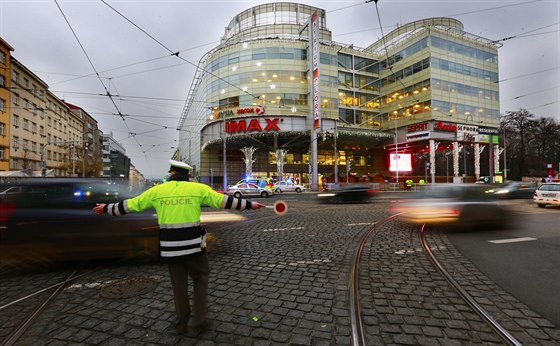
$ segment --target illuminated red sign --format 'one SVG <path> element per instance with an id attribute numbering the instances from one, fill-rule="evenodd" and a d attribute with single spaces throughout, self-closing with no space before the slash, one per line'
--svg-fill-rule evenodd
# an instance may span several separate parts
<path id="1" fill-rule="evenodd" d="M 237 114 L 243 114 L 250 113 L 254 113 L 254 109 L 251 107 L 247 107 L 249 108 L 241 108 L 237 109 Z"/>
<path id="2" fill-rule="evenodd" d="M 245 114 L 255 113 L 259 115 L 264 115 L 265 109 L 263 106 L 258 106 L 254 108 L 252 107 L 250 107 L 238 108 L 236 112 L 238 115 Z"/>
<path id="3" fill-rule="evenodd" d="M 435 130 L 452 132 L 456 132 L 457 130 L 457 125 L 452 123 L 438 122 L 436 122 L 434 128 Z"/>
<path id="4" fill-rule="evenodd" d="M 246 119 L 234 120 L 226 121 L 226 128 L 225 126 L 226 133 L 238 133 L 270 131 L 281 131 L 277 124 L 283 119 L 279 118 L 254 118 L 252 119 Z"/>
<path id="5" fill-rule="evenodd" d="M 427 131 L 428 129 L 428 123 L 421 123 L 417 124 L 413 124 L 408 126 L 407 128 L 407 132 L 410 133 L 414 132 Z"/>

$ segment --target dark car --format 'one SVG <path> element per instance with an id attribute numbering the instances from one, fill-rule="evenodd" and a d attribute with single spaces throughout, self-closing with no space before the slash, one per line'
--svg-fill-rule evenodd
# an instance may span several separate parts
<path id="1" fill-rule="evenodd" d="M 317 195 L 319 202 L 326 203 L 364 203 L 369 201 L 374 195 L 375 191 L 367 184 L 346 184 L 332 189 L 325 193 L 321 193 Z"/>
<path id="2" fill-rule="evenodd" d="M 500 203 L 491 195 L 486 192 L 484 186 L 465 184 L 444 184 L 430 187 L 429 189 L 420 193 L 415 193 L 413 198 L 405 199 L 395 202 L 392 208 L 403 220 L 418 224 L 445 224 L 449 227 L 468 228 L 483 226 L 496 226 L 501 227 L 510 225 L 515 219 L 513 212 L 508 208 Z"/>
<path id="3" fill-rule="evenodd" d="M 9 188 L 12 193 L 0 194 L 0 271 L 12 267 L 19 267 L 27 265 L 48 264 L 69 260 L 83 260 L 107 258 L 149 257 L 157 259 L 158 241 L 158 229 L 157 219 L 153 210 L 140 213 L 133 213 L 121 218 L 102 216 L 91 213 L 96 202 L 108 203 L 129 197 L 126 190 L 102 180 L 88 179 L 29 178 L 5 187 L 4 191 Z"/>
<path id="4" fill-rule="evenodd" d="M 535 183 L 531 182 L 510 181 L 501 186 L 496 186 L 495 188 L 487 190 L 486 192 L 492 194 L 494 197 L 502 199 L 531 199 L 537 187 Z"/>

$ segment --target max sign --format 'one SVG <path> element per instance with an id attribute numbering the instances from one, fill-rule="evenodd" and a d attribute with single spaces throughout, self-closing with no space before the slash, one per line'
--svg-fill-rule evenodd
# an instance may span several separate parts
<path id="1" fill-rule="evenodd" d="M 226 121 L 225 128 L 226 133 L 232 133 L 230 134 L 238 133 L 257 132 L 280 131 L 279 125 L 277 124 L 283 120 L 280 118 L 255 118 L 251 119 L 246 119 L 234 120 Z"/>

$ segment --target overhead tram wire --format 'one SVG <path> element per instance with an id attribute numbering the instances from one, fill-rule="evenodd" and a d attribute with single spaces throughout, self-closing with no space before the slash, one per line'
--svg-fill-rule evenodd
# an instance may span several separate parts
<path id="1" fill-rule="evenodd" d="M 243 89 L 238 86 L 233 84 L 228 81 L 201 67 L 197 64 L 191 62 L 184 58 L 180 56 L 180 51 L 174 52 L 161 42 L 150 34 L 109 4 L 104 0 L 100 1 L 120 16 L 153 40 L 159 45 L 169 52 L 171 56 L 175 56 L 185 62 L 193 66 L 197 69 L 201 70 L 229 85 L 241 91 L 255 99 L 259 99 L 261 96 L 256 96 Z M 334 12 L 361 5 L 364 5 L 361 3 L 356 4 L 329 11 L 328 10 L 328 14 Z"/>
<path id="2" fill-rule="evenodd" d="M 497 43 L 516 38 L 527 37 L 537 35 L 552 33 L 558 31 L 554 31 L 543 33 L 538 33 L 531 35 L 526 35 L 536 31 L 555 26 L 560 24 L 560 21 L 556 23 L 552 24 L 542 27 L 525 32 L 521 34 L 516 35 L 492 41 L 492 43 Z"/>
<path id="3" fill-rule="evenodd" d="M 151 62 L 158 60 L 164 59 L 170 57 L 170 55 L 162 56 L 141 61 L 133 63 L 112 68 L 105 70 L 99 72 L 101 73 L 105 73 L 126 68 Z M 50 83 L 51 85 L 60 84 L 80 79 L 88 77 L 95 76 L 95 74 L 91 74 L 83 75 L 79 76 L 73 75 L 75 78 L 64 80 L 57 82 Z M 179 54 L 185 52 L 203 47 L 209 45 L 215 44 L 220 41 L 214 41 L 212 42 L 203 44 L 189 48 L 179 51 Z M 61 73 L 43 72 L 49 74 L 59 74 Z M 140 73 L 148 72 L 146 71 L 137 72 Z M 174 65 L 171 67 L 180 66 L 178 65 Z M 123 76 L 119 76 L 115 78 L 122 77 Z M 163 68 L 169 68 L 168 66 Z M 63 75 L 68 75 L 66 74 L 60 74 Z M 153 71 L 152 69 L 148 71 Z M 127 76 L 132 74 L 128 74 Z"/>
<path id="4" fill-rule="evenodd" d="M 369 3 L 373 1 L 375 4 L 376 11 L 379 25 L 379 28 L 381 32 L 382 42 L 386 57 L 387 67 L 391 72 L 397 81 L 398 80 L 404 90 L 406 87 L 402 81 L 401 78 L 398 78 L 393 70 L 392 64 L 390 64 L 388 52 L 387 44 L 385 40 L 385 35 L 383 29 L 382 23 L 381 22 L 380 15 L 377 4 L 379 0 L 366 0 L 365 3 Z M 416 103 L 420 103 L 419 99 L 414 96 L 414 93 L 412 96 L 416 102 Z"/>
<path id="5" fill-rule="evenodd" d="M 136 24 L 110 5 L 104 0 L 100 0 L 103 3 L 131 24 L 153 40 L 161 46 L 166 50 L 171 53 L 171 56 L 175 56 L 185 62 L 193 66 L 197 69 L 201 70 L 231 86 L 241 91 L 255 99 L 259 99 L 261 96 L 256 96 L 236 85 L 220 77 L 208 70 L 204 69 L 197 64 L 193 63 L 179 55 L 180 51 L 174 52 L 162 43 Z"/>
<path id="6" fill-rule="evenodd" d="M 133 134 L 133 133 L 109 91 L 105 85 L 102 79 L 86 51 L 76 33 L 58 2 L 58 0 L 54 0 L 55 3 L 78 43 L 99 80 L 104 89 L 105 89 L 106 95 L 110 99 L 118 114 L 122 120 L 125 126 L 129 132 L 129 134 Z M 151 171 L 150 163 L 145 153 L 144 152 L 144 157 Z M 134 135 L 134 139 L 137 145 L 141 148 L 143 147 Z"/>
<path id="7" fill-rule="evenodd" d="M 544 1 L 546 0 L 532 0 L 534 1 L 522 2 L 524 3 L 510 4 L 504 5 L 485 9 L 477 10 L 466 12 L 450 15 L 445 17 L 454 17 L 471 14 L 489 11 L 506 8 L 510 8 L 512 7 L 526 5 L 538 2 Z"/>
<path id="8" fill-rule="evenodd" d="M 76 33 L 59 4 L 58 0 L 54 0 L 57 6 L 63 17 L 70 29 L 73 35 L 77 41 L 79 45 L 82 50 L 100 82 L 105 90 L 106 94 L 109 98 L 116 109 L 119 115 L 124 122 L 126 127 L 130 132 L 130 129 L 126 123 L 119 109 L 107 88 L 104 83 L 96 68 L 82 44 Z"/>

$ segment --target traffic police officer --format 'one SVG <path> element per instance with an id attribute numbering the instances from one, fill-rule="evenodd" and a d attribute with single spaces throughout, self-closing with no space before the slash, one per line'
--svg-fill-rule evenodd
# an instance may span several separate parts
<path id="1" fill-rule="evenodd" d="M 169 181 L 152 187 L 136 197 L 115 203 L 107 204 L 99 203 L 92 209 L 95 214 L 110 214 L 114 216 L 120 216 L 132 212 L 138 212 L 151 208 L 156 210 L 160 229 L 159 236 L 159 252 L 161 261 L 168 264 L 172 284 L 177 320 L 176 328 L 178 333 L 187 332 L 190 311 L 188 292 L 187 274 L 191 277 L 193 284 L 195 328 L 202 329 L 207 327 L 206 313 L 209 269 L 206 251 L 205 236 L 206 232 L 200 224 L 201 205 L 205 205 L 215 208 L 245 210 L 264 208 L 263 204 L 220 194 L 207 185 L 189 181 L 189 172 L 193 168 L 186 163 L 170 159 Z"/>

